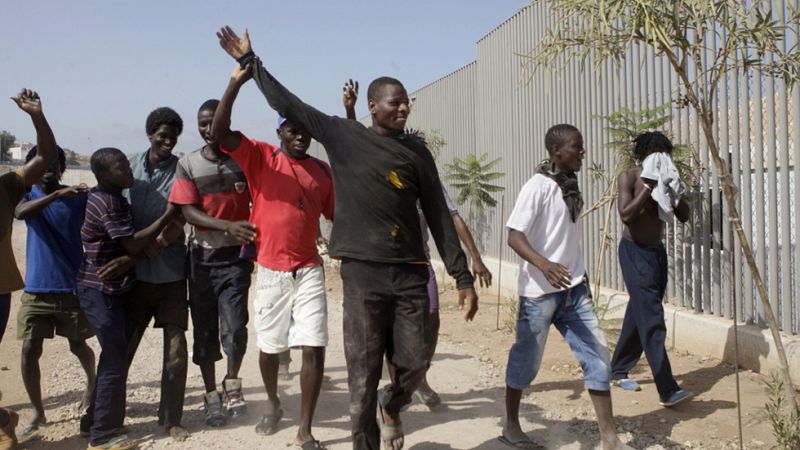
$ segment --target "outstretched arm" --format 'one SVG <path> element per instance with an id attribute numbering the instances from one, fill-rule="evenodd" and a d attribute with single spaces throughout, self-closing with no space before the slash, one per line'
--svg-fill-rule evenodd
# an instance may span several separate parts
<path id="1" fill-rule="evenodd" d="M 474 279 L 468 267 L 466 257 L 459 243 L 458 237 L 450 211 L 446 203 L 440 181 L 433 158 L 428 151 L 421 154 L 423 160 L 421 165 L 418 169 L 420 174 L 420 203 L 432 236 L 448 272 L 456 281 L 459 292 L 459 303 L 462 307 L 466 301 L 469 305 L 464 319 L 468 321 L 473 319 L 478 309 L 478 297 L 474 289 Z"/>
<path id="2" fill-rule="evenodd" d="M 358 95 L 359 85 L 358 81 L 353 82 L 351 78 L 343 87 L 343 103 L 346 113 L 346 118 L 350 120 L 357 120 L 355 109 Z"/>
<path id="3" fill-rule="evenodd" d="M 204 228 L 227 232 L 243 243 L 250 243 L 256 238 L 255 225 L 246 221 L 228 221 L 210 216 L 194 205 L 187 204 L 181 206 L 182 212 L 188 223 Z"/>
<path id="4" fill-rule="evenodd" d="M 32 200 L 22 200 L 15 209 L 14 216 L 20 220 L 26 220 L 37 215 L 56 199 L 88 194 L 89 189 L 86 184 L 81 183 L 80 185 L 64 187 L 42 197 Z"/>
<path id="5" fill-rule="evenodd" d="M 56 141 L 53 133 L 48 123 L 42 110 L 42 105 L 38 93 L 29 89 L 22 89 L 18 95 L 11 98 L 17 105 L 20 109 L 29 114 L 37 133 L 37 155 L 24 165 L 24 176 L 23 181 L 26 187 L 29 187 L 36 183 L 57 156 Z"/>
<path id="6" fill-rule="evenodd" d="M 119 242 L 128 253 L 132 255 L 136 255 L 142 252 L 152 244 L 158 236 L 176 217 L 180 213 L 180 209 L 169 202 L 164 214 L 146 228 L 138 231 L 132 235 L 119 238 Z"/>
<path id="7" fill-rule="evenodd" d="M 319 111 L 303 102 L 296 96 L 289 91 L 266 70 L 261 60 L 253 52 L 248 33 L 246 28 L 241 39 L 231 28 L 226 26 L 220 29 L 217 35 L 221 47 L 233 58 L 241 63 L 250 64 L 253 78 L 259 88 L 272 108 L 282 116 L 293 121 L 307 130 L 312 137 L 324 144 L 327 140 L 327 130 L 336 119 Z M 326 152 L 332 149 L 326 146 Z"/>
<path id="8" fill-rule="evenodd" d="M 231 123 L 231 118 L 233 105 L 241 87 L 251 78 L 251 73 L 249 65 L 243 68 L 237 64 L 232 73 L 230 80 L 217 108 L 212 122 L 211 133 L 215 140 L 222 145 L 225 149 L 232 150 L 237 149 L 241 141 L 241 136 L 230 129 Z"/>

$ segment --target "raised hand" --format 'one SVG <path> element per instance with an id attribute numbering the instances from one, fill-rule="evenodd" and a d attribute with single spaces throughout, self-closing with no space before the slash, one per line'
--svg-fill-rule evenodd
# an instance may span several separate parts
<path id="1" fill-rule="evenodd" d="M 30 115 L 41 114 L 42 110 L 41 101 L 38 93 L 32 90 L 23 88 L 16 97 L 10 97 L 17 105 L 21 109 Z"/>
<path id="2" fill-rule="evenodd" d="M 241 67 L 241 65 L 237 64 L 231 74 L 231 80 L 239 86 L 243 85 L 252 78 L 251 64 L 249 62 L 245 67 Z"/>
<path id="3" fill-rule="evenodd" d="M 359 89 L 359 85 L 358 81 L 353 82 L 350 78 L 344 85 L 343 90 L 343 104 L 346 109 L 354 108 L 357 101 L 358 93 Z"/>
<path id="4" fill-rule="evenodd" d="M 459 289 L 459 306 L 463 309 L 466 303 L 468 303 L 468 308 L 465 314 L 465 321 L 472 321 L 478 310 L 478 296 L 474 288 L 470 287 L 471 288 Z"/>
<path id="5" fill-rule="evenodd" d="M 247 28 L 244 29 L 241 39 L 228 25 L 220 29 L 216 34 L 219 40 L 220 46 L 233 58 L 237 60 L 246 54 L 252 51 L 249 35 Z"/>

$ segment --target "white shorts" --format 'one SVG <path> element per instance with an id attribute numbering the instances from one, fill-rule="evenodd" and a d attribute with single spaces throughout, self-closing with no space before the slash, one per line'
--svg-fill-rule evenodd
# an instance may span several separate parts
<path id="1" fill-rule="evenodd" d="M 325 347 L 328 341 L 327 324 L 327 306 L 324 273 L 322 266 L 316 266 L 298 269 L 294 272 L 275 271 L 258 265 L 254 303 L 257 346 L 262 352 L 272 354 L 280 353 L 291 347 L 305 346 L 318 347 Z"/>

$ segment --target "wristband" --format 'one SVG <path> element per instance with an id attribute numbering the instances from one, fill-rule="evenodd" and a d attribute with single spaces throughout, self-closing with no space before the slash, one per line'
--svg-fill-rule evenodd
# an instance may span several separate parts
<path id="1" fill-rule="evenodd" d="M 239 58 L 237 58 L 237 62 L 238 62 L 241 68 L 243 68 L 255 58 L 255 53 L 251 50 L 243 55 Z"/>

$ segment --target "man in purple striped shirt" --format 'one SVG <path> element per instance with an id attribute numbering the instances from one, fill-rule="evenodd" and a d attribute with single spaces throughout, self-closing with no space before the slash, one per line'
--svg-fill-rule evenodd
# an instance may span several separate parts
<path id="1" fill-rule="evenodd" d="M 124 421 L 127 371 L 126 304 L 135 274 L 130 268 L 110 275 L 104 267 L 121 256 L 140 254 L 155 242 L 157 236 L 180 210 L 170 204 L 163 215 L 149 226 L 139 231 L 134 230 L 129 204 L 121 192 L 133 185 L 133 174 L 128 160 L 122 152 L 115 148 L 102 148 L 91 156 L 91 168 L 99 184 L 88 195 L 85 219 L 81 232 L 85 256 L 77 277 L 77 294 L 80 305 L 95 333 L 101 348 L 97 371 L 97 378 L 91 406 L 81 422 L 81 430 L 85 431 L 90 427 L 90 449 L 100 448 L 117 450 L 133 448 L 137 445 L 120 432 Z"/>

